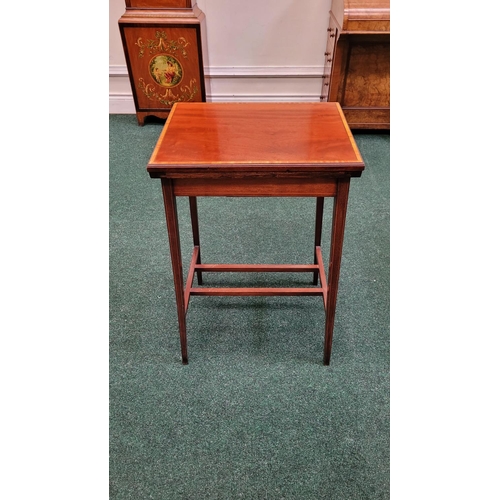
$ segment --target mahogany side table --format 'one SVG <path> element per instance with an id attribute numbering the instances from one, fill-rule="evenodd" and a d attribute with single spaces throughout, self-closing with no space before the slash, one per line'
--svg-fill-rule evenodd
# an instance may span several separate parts
<path id="1" fill-rule="evenodd" d="M 332 103 L 178 103 L 174 104 L 147 166 L 150 177 L 161 179 L 173 273 L 183 365 L 188 363 L 186 326 L 186 317 L 190 296 L 289 296 L 316 295 L 322 297 L 325 309 L 324 364 L 330 363 L 335 313 L 350 181 L 351 177 L 359 177 L 365 166 L 339 104 Z M 202 264 L 201 258 L 197 206 L 197 196 L 264 197 L 316 197 L 315 237 L 312 264 L 297 265 L 287 264 Z M 203 274 L 209 272 L 311 272 L 313 286 L 301 288 L 214 288 L 203 286 Z M 194 248 L 185 284 L 182 265 L 176 196 L 189 196 Z M 328 277 L 325 272 L 321 249 L 324 197 L 334 197 L 334 207 Z M 195 273 L 198 286 L 193 286 Z"/>

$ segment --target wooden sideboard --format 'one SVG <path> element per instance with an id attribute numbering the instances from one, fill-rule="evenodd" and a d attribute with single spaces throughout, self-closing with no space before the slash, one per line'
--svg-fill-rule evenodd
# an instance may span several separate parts
<path id="1" fill-rule="evenodd" d="M 143 125 L 147 116 L 154 116 L 161 119 L 166 119 L 175 102 L 206 102 L 206 84 L 204 76 L 204 58 L 206 63 L 206 44 L 205 17 L 202 11 L 189 0 L 126 0 L 126 11 L 118 21 L 139 125 Z"/>
<path id="2" fill-rule="evenodd" d="M 332 0 L 328 32 L 328 38 L 325 54 L 325 68 L 321 99 L 323 101 L 339 102 L 351 129 L 390 129 L 390 0 Z"/>

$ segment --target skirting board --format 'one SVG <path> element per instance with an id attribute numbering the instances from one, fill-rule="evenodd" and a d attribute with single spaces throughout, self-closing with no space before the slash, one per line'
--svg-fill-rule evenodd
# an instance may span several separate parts
<path id="1" fill-rule="evenodd" d="M 210 87 L 211 91 L 207 96 L 207 102 L 296 102 L 312 102 L 319 101 L 323 79 L 323 67 L 313 66 L 305 67 L 215 67 L 205 68 L 205 77 L 210 80 Z M 135 108 L 126 66 L 119 66 L 115 65 L 109 67 L 109 114 L 135 114 Z"/>

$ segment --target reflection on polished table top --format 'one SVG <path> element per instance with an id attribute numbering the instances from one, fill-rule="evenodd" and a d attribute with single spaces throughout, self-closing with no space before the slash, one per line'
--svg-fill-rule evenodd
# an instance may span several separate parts
<path id="1" fill-rule="evenodd" d="M 181 176 L 202 172 L 208 173 L 207 168 L 221 172 L 327 172 L 345 172 L 352 176 L 359 176 L 364 166 L 362 159 L 337 103 L 177 103 L 170 114 L 148 165 L 148 171 L 152 177 Z"/>

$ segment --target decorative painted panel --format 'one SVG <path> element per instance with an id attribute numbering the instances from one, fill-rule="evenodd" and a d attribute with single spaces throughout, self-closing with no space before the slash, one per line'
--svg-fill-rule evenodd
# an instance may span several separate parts
<path id="1" fill-rule="evenodd" d="M 198 51 L 198 33 L 196 27 L 167 27 L 163 26 L 149 27 L 128 27 L 123 30 L 128 51 L 129 66 L 131 70 L 131 77 L 134 82 L 137 106 L 140 111 L 148 108 L 161 109 L 169 109 L 177 101 L 204 101 L 204 84 L 200 69 L 200 63 Z"/>

